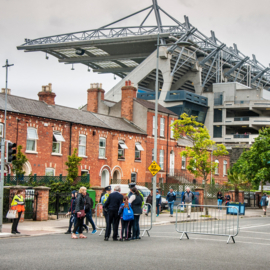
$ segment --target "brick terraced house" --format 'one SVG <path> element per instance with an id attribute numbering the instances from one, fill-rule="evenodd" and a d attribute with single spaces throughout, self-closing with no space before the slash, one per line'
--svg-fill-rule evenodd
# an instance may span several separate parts
<path id="1" fill-rule="evenodd" d="M 151 182 L 152 176 L 147 169 L 153 159 L 154 137 L 154 102 L 137 98 L 137 89 L 128 81 L 122 88 L 122 100 L 115 102 L 104 99 L 104 91 L 101 84 L 92 84 L 88 91 L 87 104 L 81 109 L 71 108 L 54 104 L 56 95 L 52 90 L 52 85 L 42 86 L 42 91 L 38 93 L 39 100 L 35 100 L 11 95 L 8 89 L 7 120 L 7 140 L 22 146 L 28 160 L 24 167 L 26 175 L 35 174 L 39 176 L 48 175 L 67 175 L 66 166 L 67 156 L 73 153 L 74 149 L 78 148 L 78 155 L 83 158 L 80 167 L 80 174 L 90 174 L 90 181 L 92 186 L 105 186 L 109 184 L 111 179 L 128 179 L 139 182 Z M 186 171 L 187 161 L 179 155 L 186 147 L 184 141 L 174 139 L 170 124 L 179 116 L 163 106 L 158 105 L 158 152 L 156 162 L 160 164 L 161 170 L 157 176 L 158 182 L 166 182 L 180 174 L 187 175 L 189 179 L 194 177 Z M 0 136 L 3 134 L 5 89 L 0 93 Z M 221 165 L 213 176 L 220 183 L 227 180 L 226 174 L 227 168 Z M 229 164 L 229 157 L 223 157 L 218 160 L 219 164 Z M 11 168 L 9 164 L 5 168 L 5 174 L 12 174 Z"/>

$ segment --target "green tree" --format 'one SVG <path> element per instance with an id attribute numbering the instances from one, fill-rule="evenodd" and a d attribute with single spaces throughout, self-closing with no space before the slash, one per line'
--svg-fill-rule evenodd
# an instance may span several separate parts
<path id="1" fill-rule="evenodd" d="M 16 159 L 12 161 L 12 170 L 16 175 L 16 176 L 20 177 L 24 175 L 25 173 L 23 169 L 23 166 L 28 160 L 24 154 L 22 152 L 22 147 L 20 144 L 17 148 Z"/>
<path id="2" fill-rule="evenodd" d="M 249 181 L 255 189 L 259 189 L 258 188 L 261 183 L 262 187 L 267 181 L 270 182 L 270 128 L 262 128 L 259 132 L 259 136 L 255 140 L 253 144 L 250 149 L 243 152 L 240 157 L 237 161 L 232 167 L 231 172 L 236 172 L 240 174 L 244 174 Z M 262 191 L 263 193 L 263 188 Z"/>
<path id="3" fill-rule="evenodd" d="M 77 150 L 75 147 L 73 154 L 70 156 L 68 156 L 68 161 L 64 164 L 68 167 L 67 169 L 68 173 L 67 178 L 68 182 L 72 184 L 76 179 L 78 176 L 78 168 L 82 159 L 82 158 L 77 156 Z"/>
<path id="4" fill-rule="evenodd" d="M 189 116 L 185 113 L 180 116 L 180 119 L 175 121 L 172 125 L 175 139 L 183 138 L 190 142 L 191 146 L 187 146 L 185 150 L 181 152 L 181 156 L 189 159 L 189 163 L 187 166 L 188 171 L 193 174 L 197 177 L 202 177 L 205 183 L 207 183 L 207 179 L 210 173 L 214 171 L 218 164 L 211 160 L 211 150 L 214 157 L 224 156 L 228 154 L 227 150 L 223 144 L 216 144 L 211 138 L 208 130 L 203 124 L 196 121 L 196 116 Z M 205 191 L 205 205 L 207 200 L 207 191 Z"/>
<path id="5" fill-rule="evenodd" d="M 245 175 L 237 173 L 238 172 L 230 172 L 229 170 L 228 177 L 228 182 L 224 184 L 228 187 L 230 187 L 234 189 L 235 193 L 235 202 L 239 202 L 239 192 L 240 188 L 247 187 L 250 185 L 249 181 Z"/>

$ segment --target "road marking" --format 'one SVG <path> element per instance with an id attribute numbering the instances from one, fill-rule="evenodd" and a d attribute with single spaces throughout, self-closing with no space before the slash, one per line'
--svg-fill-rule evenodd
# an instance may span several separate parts
<path id="1" fill-rule="evenodd" d="M 240 231 L 241 229 L 254 228 L 267 226 L 270 226 L 270 224 L 263 224 L 265 225 L 260 225 L 245 227 L 240 227 Z"/>
<path id="2" fill-rule="evenodd" d="M 270 246 L 270 244 L 263 243 L 249 242 L 239 241 L 236 239 L 235 239 L 237 243 L 253 244 L 259 245 Z M 211 241 L 223 242 L 227 240 L 208 239 L 200 238 L 192 238 L 189 240 L 196 240 Z M 175 238 L 177 237 L 167 236 L 150 236 L 153 238 L 172 238 L 179 239 L 179 237 Z M 240 236 L 236 236 L 239 238 L 240 238 Z"/>
<path id="3" fill-rule="evenodd" d="M 270 234 L 270 233 L 264 232 L 248 231 L 242 231 L 241 229 L 241 233 L 245 232 L 243 233 L 247 232 L 245 233 L 256 233 L 259 234 L 257 233 L 262 234 Z"/>

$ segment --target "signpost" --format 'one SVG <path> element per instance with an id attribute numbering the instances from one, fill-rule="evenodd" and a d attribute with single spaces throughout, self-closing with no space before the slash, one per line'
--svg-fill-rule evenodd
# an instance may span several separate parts
<path id="1" fill-rule="evenodd" d="M 154 160 L 149 167 L 148 168 L 148 169 L 151 173 L 154 177 L 161 169 L 161 168 Z"/>

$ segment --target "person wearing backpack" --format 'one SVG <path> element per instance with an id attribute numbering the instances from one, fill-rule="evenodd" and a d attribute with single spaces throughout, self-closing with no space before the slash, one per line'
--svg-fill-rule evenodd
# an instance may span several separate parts
<path id="1" fill-rule="evenodd" d="M 129 200 L 128 196 L 126 196 L 124 197 L 124 201 L 121 205 L 119 209 L 118 214 L 121 218 L 121 236 L 119 241 L 123 241 L 123 236 L 125 231 L 125 241 L 129 241 L 128 234 L 128 230 L 130 221 L 133 220 L 134 220 L 134 215 L 131 205 L 128 201 Z"/>
<path id="2" fill-rule="evenodd" d="M 261 199 L 260 204 L 262 207 L 262 208 L 265 216 L 266 214 L 266 210 L 268 202 L 266 193 L 265 192 Z"/>
<path id="3" fill-rule="evenodd" d="M 130 191 L 134 194 L 129 198 L 129 201 L 127 201 L 131 204 L 134 214 L 133 231 L 131 240 L 137 240 L 141 239 L 140 236 L 140 231 L 139 222 L 140 216 L 142 213 L 142 206 L 143 200 L 140 194 L 137 189 L 138 188 L 133 187 Z"/>

